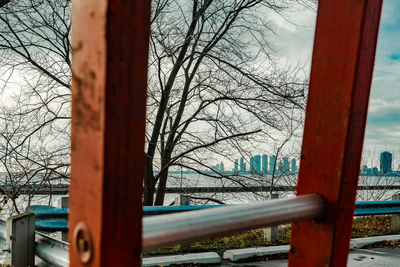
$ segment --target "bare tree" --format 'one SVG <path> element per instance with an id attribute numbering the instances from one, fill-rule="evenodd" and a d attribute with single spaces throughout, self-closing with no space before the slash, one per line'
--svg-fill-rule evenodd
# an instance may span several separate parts
<path id="1" fill-rule="evenodd" d="M 2 181 L 6 180 L 5 193 L 14 203 L 20 189 L 32 188 L 30 196 L 46 184 L 50 191 L 54 181 L 61 182 L 69 178 L 70 101 L 71 97 L 70 90 L 71 74 L 70 70 L 71 58 L 70 33 L 71 28 L 70 19 L 70 2 L 65 0 L 25 0 L 21 1 L 12 1 L 0 9 L 0 46 L 1 78 L 0 83 L 3 94 L 7 96 L 2 102 L 3 106 L 0 111 L 0 169 L 3 173 Z"/>
<path id="2" fill-rule="evenodd" d="M 273 13 L 284 16 L 284 12 L 294 1 L 253 0 L 233 1 L 201 1 L 159 0 L 154 2 L 153 8 L 149 79 L 148 120 L 146 157 L 147 155 L 144 200 L 145 205 L 163 205 L 169 169 L 174 166 L 183 166 L 194 171 L 209 166 L 211 157 L 227 157 L 242 147 L 244 142 L 252 142 L 261 135 L 265 138 L 271 130 L 285 131 L 290 121 L 299 119 L 294 110 L 304 109 L 305 91 L 305 81 L 301 79 L 298 70 L 279 69 L 272 47 L 273 26 L 267 15 Z"/>
<path id="3" fill-rule="evenodd" d="M 301 111 L 304 107 L 306 85 L 302 70 L 281 68 L 274 55 L 273 43 L 274 25 L 269 19 L 270 14 L 285 16 L 284 12 L 296 3 L 303 4 L 301 0 L 233 0 L 225 1 L 203 0 L 153 0 L 152 27 L 150 49 L 146 159 L 146 173 L 144 183 L 144 205 L 163 204 L 169 169 L 179 167 L 198 172 L 204 169 L 211 169 L 212 159 L 231 158 L 234 153 L 244 153 L 247 145 L 259 142 L 275 142 L 269 135 L 273 130 L 285 135 L 291 121 L 301 121 Z M 0 168 L 5 172 L 16 193 L 20 184 L 51 185 L 54 180 L 69 180 L 71 51 L 70 0 L 22 0 L 6 3 L 0 10 L 0 34 L 1 86 L 3 94 L 9 96 L 0 113 Z M 230 179 L 241 186 L 247 183 L 240 177 L 231 177 L 223 173 L 216 173 L 211 177 Z"/>

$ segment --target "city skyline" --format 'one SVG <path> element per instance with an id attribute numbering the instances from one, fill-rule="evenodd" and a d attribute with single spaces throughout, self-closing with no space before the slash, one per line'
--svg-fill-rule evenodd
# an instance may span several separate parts
<path id="1" fill-rule="evenodd" d="M 249 157 L 249 161 L 247 161 L 243 155 L 240 159 L 235 159 L 233 168 L 231 171 L 225 170 L 225 165 L 223 161 L 213 166 L 212 165 L 212 170 L 218 172 L 231 172 L 234 174 L 260 174 L 258 175 L 267 174 L 294 174 L 298 172 L 297 160 L 293 157 L 289 162 L 289 157 L 284 157 L 278 162 L 276 162 L 276 156 L 274 155 L 269 156 L 265 154 L 262 155 L 258 154 Z M 247 168 L 247 163 L 249 163 L 249 168 Z"/>
<path id="2" fill-rule="evenodd" d="M 371 166 L 370 168 L 365 164 L 361 166 L 360 173 L 361 176 L 400 176 L 400 170 L 393 170 L 393 154 L 387 151 L 384 151 L 380 153 L 380 157 L 379 168 L 375 166 Z"/>

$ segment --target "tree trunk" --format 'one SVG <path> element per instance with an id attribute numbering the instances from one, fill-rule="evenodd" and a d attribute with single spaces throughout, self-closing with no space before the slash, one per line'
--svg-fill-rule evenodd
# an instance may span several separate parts
<path id="1" fill-rule="evenodd" d="M 163 162 L 162 166 L 162 170 L 160 174 L 159 175 L 159 180 L 157 192 L 155 201 L 154 205 L 156 206 L 160 206 L 163 205 L 165 196 L 166 185 L 168 177 L 168 172 L 169 168 L 164 166 L 168 166 L 168 165 L 170 161 L 169 159 L 167 162 Z"/>
<path id="2" fill-rule="evenodd" d="M 154 196 L 155 191 L 154 182 L 154 177 L 152 165 L 152 160 L 147 157 L 146 160 L 146 168 L 144 182 L 144 193 L 143 191 L 144 196 L 144 200 L 143 205 L 146 206 L 153 206 Z"/>

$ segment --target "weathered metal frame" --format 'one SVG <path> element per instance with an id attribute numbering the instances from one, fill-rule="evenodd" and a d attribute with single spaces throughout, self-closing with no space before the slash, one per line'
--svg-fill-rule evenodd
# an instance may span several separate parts
<path id="1" fill-rule="evenodd" d="M 117 262 L 119 266 L 140 266 L 142 218 L 142 179 L 144 171 L 144 141 L 148 42 L 150 15 L 150 0 L 121 1 L 91 0 L 84 1 L 74 0 L 72 17 L 73 27 L 73 71 L 72 144 L 72 165 L 70 195 L 70 230 L 69 240 L 71 240 L 70 261 L 71 266 L 111 266 Z M 342 266 L 346 264 L 365 124 L 382 0 L 327 0 L 319 2 L 308 103 L 297 194 L 319 193 L 327 202 L 328 214 L 323 220 L 298 222 L 293 225 L 292 240 L 289 261 L 289 266 Z M 315 237 L 311 243 L 309 236 Z"/>
<path id="2" fill-rule="evenodd" d="M 325 199 L 327 206 L 327 214 L 322 221 L 305 221 L 292 224 L 291 248 L 289 256 L 289 266 L 346 266 L 349 247 L 364 134 L 377 39 L 382 4 L 381 0 L 327 0 L 319 1 L 307 107 L 297 191 L 297 195 L 318 193 Z"/>
<path id="3" fill-rule="evenodd" d="M 71 170 L 69 232 L 70 248 L 70 266 L 141 266 L 142 207 L 142 190 L 145 158 L 144 149 L 147 79 L 148 49 L 150 26 L 150 14 L 151 0 L 134 0 L 130 1 L 116 0 L 72 0 L 72 122 L 71 145 Z"/>

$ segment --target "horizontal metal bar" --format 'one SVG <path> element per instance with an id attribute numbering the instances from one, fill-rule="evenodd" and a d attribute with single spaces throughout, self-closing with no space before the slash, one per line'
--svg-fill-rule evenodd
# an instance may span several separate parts
<path id="1" fill-rule="evenodd" d="M 45 262 L 55 266 L 69 266 L 68 243 L 60 240 L 54 239 L 46 235 L 36 232 L 35 243 L 36 241 L 35 250 L 35 254 Z"/>
<path id="2" fill-rule="evenodd" d="M 161 215 L 157 216 L 147 217 L 143 219 L 143 235 L 142 244 L 144 250 L 156 249 L 164 246 L 184 243 L 217 236 L 222 234 L 238 232 L 261 227 L 273 226 L 286 223 L 303 220 L 314 219 L 322 215 L 324 211 L 324 201 L 318 194 L 310 194 L 289 199 L 284 199 L 270 200 L 252 204 L 239 205 L 195 211 L 186 212 L 178 214 Z"/>
<path id="3" fill-rule="evenodd" d="M 356 209 L 354 215 L 357 216 L 375 215 L 394 214 L 400 214 L 400 200 L 396 200 L 394 201 L 365 201 L 357 202 L 356 205 Z"/>
<path id="4" fill-rule="evenodd" d="M 400 200 L 396 201 L 364 201 L 356 202 L 356 208 L 354 216 L 379 215 L 388 214 L 400 214 Z M 143 212 L 144 216 L 152 216 L 157 215 L 191 211 L 225 206 L 227 205 L 202 205 L 198 206 L 190 205 L 184 205 L 182 206 L 153 206 L 155 207 L 146 206 L 143 208 Z"/>

